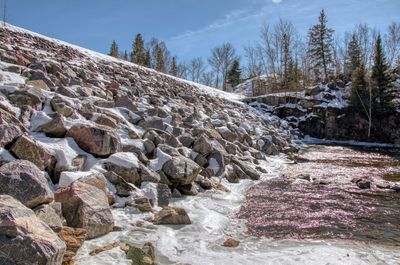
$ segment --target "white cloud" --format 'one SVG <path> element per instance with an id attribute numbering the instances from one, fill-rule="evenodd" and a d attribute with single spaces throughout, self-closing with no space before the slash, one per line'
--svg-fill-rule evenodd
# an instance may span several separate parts
<path id="1" fill-rule="evenodd" d="M 282 2 L 282 0 L 272 0 L 273 3 L 278 4 Z"/>

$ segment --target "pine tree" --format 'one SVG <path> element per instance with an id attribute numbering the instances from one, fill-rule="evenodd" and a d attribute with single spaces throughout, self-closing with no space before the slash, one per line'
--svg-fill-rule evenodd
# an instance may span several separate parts
<path id="1" fill-rule="evenodd" d="M 144 63 L 143 66 L 150 68 L 151 66 L 151 55 L 150 50 L 146 50 Z"/>
<path id="2" fill-rule="evenodd" d="M 227 74 L 227 83 L 231 84 L 234 87 L 238 85 L 240 83 L 241 71 L 240 67 L 239 62 L 238 60 L 234 60 L 230 69 Z"/>
<path id="3" fill-rule="evenodd" d="M 157 44 L 155 49 L 156 51 L 156 70 L 160 72 L 164 72 L 165 74 L 165 64 L 162 50 Z"/>
<path id="4" fill-rule="evenodd" d="M 135 40 L 132 46 L 133 50 L 131 54 L 131 62 L 133 62 L 140 65 L 144 65 L 145 61 L 145 55 L 144 42 L 140 33 L 136 35 Z"/>
<path id="5" fill-rule="evenodd" d="M 332 35 L 334 30 L 327 28 L 327 20 L 324 10 L 323 8 L 318 19 L 320 23 L 315 25 L 309 30 L 309 47 L 308 51 L 314 64 L 314 70 L 317 74 L 320 68 L 322 68 L 324 75 L 324 81 L 326 82 L 328 79 L 328 68 L 332 61 L 332 55 L 333 39 Z"/>
<path id="6" fill-rule="evenodd" d="M 353 33 L 352 38 L 352 39 L 349 43 L 347 49 L 347 54 L 345 58 L 345 76 L 348 81 L 351 78 L 352 74 L 356 69 L 360 67 L 362 60 L 361 48 L 360 47 L 357 39 L 355 33 Z"/>
<path id="7" fill-rule="evenodd" d="M 123 60 L 128 61 L 128 55 L 127 50 L 125 50 L 122 58 Z"/>
<path id="8" fill-rule="evenodd" d="M 364 112 L 368 113 L 369 103 L 370 105 L 369 98 L 368 86 L 367 75 L 367 70 L 364 63 L 360 63 L 360 64 L 353 72 L 351 77 L 352 81 L 350 88 L 350 104 L 353 108 L 353 111 L 361 113 Z"/>
<path id="9" fill-rule="evenodd" d="M 108 55 L 112 56 L 116 58 L 120 57 L 119 56 L 119 51 L 118 46 L 115 40 L 114 39 L 111 45 L 110 51 Z"/>
<path id="10" fill-rule="evenodd" d="M 177 76 L 177 69 L 178 71 L 176 63 L 176 59 L 174 56 L 172 59 L 171 71 L 171 75 L 176 76 Z"/>
<path id="11" fill-rule="evenodd" d="M 379 116 L 384 115 L 393 111 L 395 106 L 392 101 L 394 98 L 393 88 L 393 84 L 394 78 L 390 71 L 390 67 L 386 61 L 384 50 L 382 46 L 382 42 L 380 34 L 379 34 L 376 41 L 374 51 L 374 64 L 372 68 L 371 82 L 372 88 L 372 93 L 373 97 L 372 99 L 374 112 Z"/>

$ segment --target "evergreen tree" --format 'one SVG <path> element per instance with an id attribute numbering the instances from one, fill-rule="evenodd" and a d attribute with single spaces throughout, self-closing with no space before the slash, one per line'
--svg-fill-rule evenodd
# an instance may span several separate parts
<path id="1" fill-rule="evenodd" d="M 112 56 L 116 58 L 120 57 L 119 56 L 119 51 L 118 46 L 115 40 L 114 39 L 111 45 L 110 51 L 108 55 Z"/>
<path id="2" fill-rule="evenodd" d="M 309 30 L 309 46 L 308 51 L 314 64 L 313 66 L 316 73 L 318 73 L 320 68 L 322 68 L 324 75 L 324 81 L 327 81 L 328 77 L 328 68 L 332 61 L 332 55 L 333 39 L 332 35 L 334 30 L 327 28 L 327 21 L 325 13 L 323 8 L 318 19 L 320 23 L 315 25 Z"/>
<path id="3" fill-rule="evenodd" d="M 231 84 L 234 87 L 238 85 L 240 81 L 241 74 L 241 70 L 239 65 L 239 61 L 238 60 L 234 60 L 230 69 L 227 74 L 227 83 Z"/>
<path id="4" fill-rule="evenodd" d="M 150 68 L 151 66 L 151 55 L 150 50 L 146 50 L 144 63 L 143 66 Z"/>
<path id="5" fill-rule="evenodd" d="M 176 76 L 177 76 L 177 71 L 178 71 L 176 63 L 176 59 L 174 56 L 172 59 L 171 71 L 171 75 Z"/>
<path id="6" fill-rule="evenodd" d="M 348 80 L 351 78 L 352 74 L 355 70 L 361 66 L 362 58 L 361 49 L 360 47 L 357 39 L 355 33 L 354 34 L 353 32 L 352 39 L 349 43 L 347 49 L 347 54 L 345 60 L 345 71 L 346 79 Z"/>
<path id="7" fill-rule="evenodd" d="M 364 63 L 360 63 L 360 64 L 353 72 L 351 77 L 352 81 L 350 89 L 350 104 L 353 108 L 353 111 L 361 113 L 362 112 L 368 113 L 369 105 L 370 104 L 369 100 L 369 96 L 367 76 L 367 70 Z"/>
<path id="8" fill-rule="evenodd" d="M 132 46 L 133 48 L 133 50 L 131 54 L 131 62 L 133 62 L 140 65 L 144 65 L 145 61 L 145 55 L 144 42 L 140 33 L 136 35 L 135 40 Z"/>
<path id="9" fill-rule="evenodd" d="M 128 61 L 128 54 L 126 50 L 125 50 L 122 58 L 123 60 Z"/>
<path id="10" fill-rule="evenodd" d="M 155 49 L 156 51 L 156 69 L 157 71 L 165 73 L 165 64 L 162 50 L 157 44 Z"/>
<path id="11" fill-rule="evenodd" d="M 393 111 L 395 106 L 392 101 L 394 99 L 393 84 L 394 78 L 391 72 L 390 67 L 386 61 L 384 50 L 382 46 L 382 42 L 380 34 L 379 34 L 376 41 L 374 51 L 374 64 L 372 68 L 371 82 L 372 88 L 372 93 L 373 97 L 372 99 L 374 112 L 380 115 L 384 115 L 388 113 Z"/>

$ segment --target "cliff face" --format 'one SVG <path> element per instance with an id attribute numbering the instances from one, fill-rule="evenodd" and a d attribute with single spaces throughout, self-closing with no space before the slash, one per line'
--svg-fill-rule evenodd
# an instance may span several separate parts
<path id="1" fill-rule="evenodd" d="M 305 135 L 317 138 L 335 140 L 351 140 L 387 143 L 400 144 L 400 111 L 388 116 L 378 118 L 375 116 L 371 130 L 371 137 L 368 137 L 368 129 L 369 125 L 368 120 L 365 115 L 360 114 L 353 112 L 346 102 L 347 88 L 336 88 L 332 89 L 321 85 L 309 89 L 305 92 L 293 93 L 283 93 L 243 99 L 243 101 L 251 105 L 278 116 L 283 119 L 287 120 L 293 128 L 298 128 Z"/>

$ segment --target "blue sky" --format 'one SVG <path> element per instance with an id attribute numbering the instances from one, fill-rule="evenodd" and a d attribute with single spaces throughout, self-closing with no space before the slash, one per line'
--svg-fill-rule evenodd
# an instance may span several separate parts
<path id="1" fill-rule="evenodd" d="M 232 43 L 240 53 L 244 45 L 258 40 L 260 28 L 265 23 L 274 23 L 281 18 L 291 20 L 303 36 L 312 25 L 316 23 L 320 10 L 324 7 L 328 20 L 328 26 L 334 29 L 338 35 L 351 30 L 355 24 L 366 23 L 371 26 L 375 26 L 383 32 L 392 21 L 400 22 L 400 0 L 261 0 L 80 0 L 7 0 L 7 21 L 12 24 L 52 37 L 56 38 L 103 53 L 108 53 L 112 40 L 116 40 L 121 49 L 131 49 L 131 45 L 135 35 L 141 32 L 146 41 L 153 37 L 166 41 L 168 48 L 181 59 L 186 60 L 199 56 L 207 58 L 211 48 L 228 41 Z"/>

